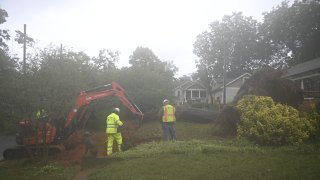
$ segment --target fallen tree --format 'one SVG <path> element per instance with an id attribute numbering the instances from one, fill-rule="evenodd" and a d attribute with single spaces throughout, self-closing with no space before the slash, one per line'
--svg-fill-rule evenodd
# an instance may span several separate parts
<path id="1" fill-rule="evenodd" d="M 215 133 L 218 135 L 236 135 L 236 124 L 240 119 L 240 115 L 235 106 L 240 99 L 245 95 L 268 96 L 272 98 L 274 102 L 288 105 L 297 108 L 303 101 L 303 97 L 302 90 L 294 84 L 294 82 L 288 79 L 281 78 L 282 71 L 270 68 L 266 68 L 260 70 L 255 73 L 242 85 L 234 99 L 232 103 L 224 107 L 222 111 L 219 115 L 217 119 L 217 123 L 218 127 Z"/>
<path id="2" fill-rule="evenodd" d="M 241 87 L 236 95 L 232 104 L 234 105 L 245 95 L 267 96 L 271 97 L 275 102 L 288 105 L 297 108 L 303 101 L 303 97 L 302 90 L 298 87 L 297 87 L 295 83 L 289 79 L 281 78 L 282 74 L 282 71 L 269 68 L 265 68 L 253 74 L 253 76 L 246 81 Z"/>

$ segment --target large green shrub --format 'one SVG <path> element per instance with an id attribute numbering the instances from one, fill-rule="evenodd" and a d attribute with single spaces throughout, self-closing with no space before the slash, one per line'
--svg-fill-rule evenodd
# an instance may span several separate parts
<path id="1" fill-rule="evenodd" d="M 309 107 L 308 111 L 304 112 L 304 115 L 306 119 L 307 119 L 311 122 L 315 129 L 314 130 L 311 134 L 310 137 L 311 140 L 315 140 L 319 141 L 320 139 L 320 104 L 318 101 L 318 106 L 313 102 L 312 102 Z"/>
<path id="2" fill-rule="evenodd" d="M 310 133 L 315 130 L 310 122 L 307 118 L 300 118 L 297 110 L 290 106 L 279 104 L 275 104 L 271 97 L 259 96 L 245 96 L 238 102 L 237 107 L 241 114 L 240 121 L 237 126 L 237 136 L 240 138 L 245 138 L 258 144 L 271 145 L 298 144 L 309 138 Z"/>

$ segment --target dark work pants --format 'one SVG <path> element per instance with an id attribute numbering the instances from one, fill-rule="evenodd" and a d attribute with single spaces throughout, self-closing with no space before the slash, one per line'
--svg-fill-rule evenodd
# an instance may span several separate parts
<path id="1" fill-rule="evenodd" d="M 164 135 L 164 140 L 176 140 L 176 133 L 175 126 L 175 122 L 162 122 L 163 133 Z"/>

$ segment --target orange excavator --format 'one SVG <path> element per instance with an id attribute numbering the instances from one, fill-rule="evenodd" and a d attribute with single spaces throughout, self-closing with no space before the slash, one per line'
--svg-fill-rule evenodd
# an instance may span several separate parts
<path id="1" fill-rule="evenodd" d="M 117 82 L 112 82 L 109 84 L 81 92 L 76 101 L 75 106 L 68 114 L 62 127 L 56 126 L 51 120 L 35 120 L 35 122 L 30 120 L 23 120 L 18 123 L 18 127 L 19 131 L 16 135 L 16 141 L 18 146 L 14 148 L 9 148 L 4 151 L 3 156 L 6 159 L 25 157 L 31 154 L 29 153 L 36 154 L 40 148 L 46 148 L 49 155 L 56 154 L 65 150 L 68 138 L 82 126 L 83 126 L 84 116 L 88 108 L 92 102 L 103 99 L 107 97 L 117 97 L 123 105 L 130 110 L 134 118 L 129 120 L 128 123 L 134 128 L 139 128 L 143 118 L 143 114 L 136 104 L 130 100 L 122 87 Z"/>

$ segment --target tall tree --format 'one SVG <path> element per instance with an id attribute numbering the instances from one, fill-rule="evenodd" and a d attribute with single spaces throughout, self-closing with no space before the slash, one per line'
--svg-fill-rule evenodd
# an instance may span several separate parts
<path id="1" fill-rule="evenodd" d="M 8 34 L 9 30 L 1 29 L 0 30 L 0 71 L 2 71 L 8 68 L 12 68 L 13 66 L 13 64 L 9 57 L 7 53 L 8 51 L 8 46 L 5 41 L 10 40 L 10 35 Z M 6 22 L 6 18 L 8 17 L 8 12 L 7 14 L 6 10 L 0 8 L 0 24 L 2 24 Z"/>
<path id="2" fill-rule="evenodd" d="M 223 67 L 225 62 L 225 71 L 228 72 L 231 77 L 237 76 L 245 72 L 250 72 L 263 66 L 268 65 L 268 56 L 264 53 L 259 52 L 259 48 L 263 46 L 260 36 L 258 34 L 258 22 L 250 17 L 243 16 L 242 13 L 234 13 L 229 16 L 224 16 L 221 22 L 217 21 L 210 24 L 210 30 L 204 32 L 198 36 L 194 46 L 194 52 L 199 58 L 198 67 L 207 67 L 213 77 L 218 77 L 222 75 Z"/>
<path id="3" fill-rule="evenodd" d="M 147 48 L 141 47 L 137 47 L 135 51 L 133 53 L 129 58 L 129 63 L 133 66 L 149 66 L 156 63 L 160 62 L 159 58 L 153 53 L 153 51 L 146 47 Z"/>
<path id="4" fill-rule="evenodd" d="M 211 23 L 209 31 L 206 31 L 197 36 L 197 39 L 194 45 L 194 52 L 199 58 L 197 65 L 197 76 L 207 88 L 210 93 L 211 91 L 211 85 L 213 80 L 217 81 L 221 81 L 222 78 L 234 78 L 246 72 L 252 73 L 255 70 L 265 66 L 270 65 L 269 58 L 270 60 L 270 49 L 268 44 L 264 41 L 262 39 L 258 31 L 259 23 L 251 17 L 244 17 L 241 12 L 224 16 L 221 22 L 217 21 Z"/>
<path id="5" fill-rule="evenodd" d="M 63 117 L 68 109 L 73 106 L 74 100 L 78 95 L 80 91 L 88 88 L 92 85 L 97 85 L 98 80 L 96 75 L 97 73 L 91 63 L 91 58 L 83 52 L 76 52 L 68 50 L 63 49 L 63 54 L 60 54 L 60 48 L 50 47 L 49 48 L 42 50 L 40 54 L 41 62 L 41 67 L 34 77 L 37 83 L 34 87 L 37 87 L 34 92 L 37 96 L 32 99 L 37 100 L 37 105 L 42 106 L 54 113 L 56 117 Z"/>
<path id="6" fill-rule="evenodd" d="M 3 51 L 7 50 L 8 47 L 6 43 L 5 42 L 5 41 L 10 39 L 10 37 L 8 33 L 8 30 L 4 30 L 0 29 L 0 47 L 1 51 Z M 0 8 L 0 24 L 2 24 L 6 22 L 6 18 L 8 17 L 8 12 L 7 14 L 6 10 Z"/>
<path id="7" fill-rule="evenodd" d="M 16 70 L 16 64 L 15 60 L 10 57 L 8 53 L 8 46 L 5 42 L 10 39 L 9 33 L 8 35 L 9 30 L 0 29 L 0 110 L 1 108 L 0 115 L 0 129 L 4 129 L 13 124 L 14 116 L 18 116 L 16 113 L 16 107 L 18 103 L 16 96 L 20 93 L 17 87 L 17 79 L 19 79 L 19 75 Z M 5 10 L 0 8 L 0 24 L 5 23 L 8 16 L 8 14 Z"/>
<path id="8" fill-rule="evenodd" d="M 103 70 L 105 71 L 116 68 L 116 62 L 118 61 L 119 53 L 118 51 L 112 52 L 114 51 L 104 49 L 102 50 L 100 50 L 99 53 L 98 57 L 96 57 L 92 58 L 95 68 L 99 70 Z"/>
<path id="9" fill-rule="evenodd" d="M 307 61 L 315 58 L 320 56 L 320 0 L 295 0 L 291 6 L 289 5 L 289 1 L 285 1 L 271 11 L 264 14 L 264 21 L 261 27 L 261 32 L 263 33 L 264 37 L 273 47 L 273 53 L 276 55 L 277 59 L 282 59 L 286 61 L 292 65 Z"/>
<path id="10" fill-rule="evenodd" d="M 172 61 L 162 61 L 155 55 L 151 49 L 142 47 L 137 47 L 135 51 L 133 53 L 129 58 L 129 62 L 132 66 L 133 67 L 137 68 L 138 67 L 147 69 L 152 72 L 164 74 L 167 74 L 168 77 L 173 77 L 177 70 L 178 70 L 176 66 L 174 65 Z"/>
<path id="11" fill-rule="evenodd" d="M 133 53 L 130 57 L 129 61 L 132 66 L 128 68 L 123 68 L 117 73 L 116 77 L 117 81 L 121 83 L 134 100 L 142 109 L 145 114 L 145 118 L 149 120 L 156 120 L 156 115 L 162 104 L 163 98 L 173 99 L 173 95 L 174 75 L 177 69 L 172 62 L 164 62 L 159 59 L 149 48 L 138 47 Z"/>

